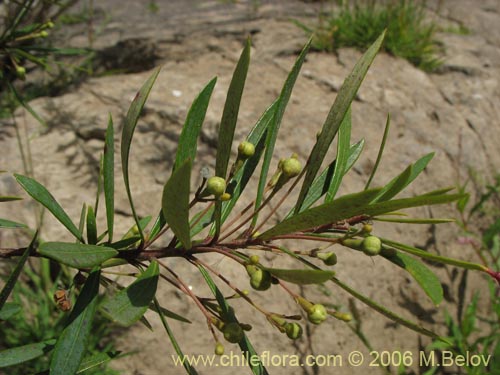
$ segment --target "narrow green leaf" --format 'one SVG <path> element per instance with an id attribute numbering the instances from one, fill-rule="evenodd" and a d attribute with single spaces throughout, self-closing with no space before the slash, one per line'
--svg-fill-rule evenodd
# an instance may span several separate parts
<path id="1" fill-rule="evenodd" d="M 351 128 L 352 121 L 351 120 L 351 110 L 350 106 L 340 126 L 338 134 L 337 156 L 331 184 L 330 185 L 325 198 L 325 202 L 331 202 L 334 198 L 341 184 L 343 178 L 346 172 L 346 166 L 348 161 L 350 148 Z"/>
<path id="2" fill-rule="evenodd" d="M 107 246 L 117 250 L 123 250 L 141 240 L 139 236 L 131 236 L 133 237 L 128 237 L 110 244 L 107 244 Z"/>
<path id="3" fill-rule="evenodd" d="M 83 233 L 86 221 L 87 206 L 86 203 L 83 203 L 81 212 L 80 217 L 78 229 L 83 238 Z M 77 239 L 76 242 L 77 243 L 81 242 Z"/>
<path id="4" fill-rule="evenodd" d="M 388 114 L 384 131 L 381 143 L 377 157 L 377 158 L 371 173 L 365 186 L 366 191 L 369 187 L 378 169 L 385 147 L 389 132 L 390 126 L 390 114 Z"/>
<path id="5" fill-rule="evenodd" d="M 7 202 L 19 200 L 22 200 L 23 198 L 15 196 L 0 196 L 0 202 Z"/>
<path id="6" fill-rule="evenodd" d="M 443 264 L 447 264 L 467 269 L 476 270 L 486 272 L 488 268 L 480 264 L 473 263 L 451 258 L 441 256 L 433 254 L 423 250 L 417 248 L 384 238 L 380 238 L 383 244 L 391 247 L 405 252 L 419 257 L 427 260 Z"/>
<path id="7" fill-rule="evenodd" d="M 80 242 L 85 242 L 80 232 L 60 205 L 45 187 L 32 178 L 26 176 L 15 174 L 15 177 L 17 181 L 26 192 L 50 211 Z"/>
<path id="8" fill-rule="evenodd" d="M 130 326 L 141 318 L 147 310 L 155 295 L 159 276 L 159 269 L 158 262 L 152 261 L 148 268 L 130 285 L 126 288 L 120 291 L 111 297 L 107 296 L 101 306 L 104 313 L 113 321 L 123 326 Z"/>
<path id="9" fill-rule="evenodd" d="M 378 216 L 371 219 L 377 221 L 397 223 L 412 224 L 435 224 L 448 223 L 455 222 L 455 219 L 437 218 L 396 218 L 382 217 Z"/>
<path id="10" fill-rule="evenodd" d="M 321 225 L 348 218 L 355 215 L 360 214 L 368 207 L 368 203 L 379 193 L 380 189 L 373 189 L 362 192 L 343 196 L 331 202 L 306 210 L 283 221 L 259 236 L 260 239 L 266 240 L 275 236 L 312 228 Z"/>
<path id="11" fill-rule="evenodd" d="M 26 109 L 33 117 L 35 119 L 39 122 L 42 127 L 47 128 L 47 124 L 43 118 L 34 110 L 28 102 L 26 102 L 16 89 L 14 85 L 13 85 L 7 80 L 3 81 L 6 82 L 9 88 L 14 95 L 15 95 L 16 99 L 22 107 Z"/>
<path id="12" fill-rule="evenodd" d="M 33 252 L 36 247 L 37 238 L 38 232 L 36 232 L 31 242 L 24 252 L 16 266 L 12 272 L 9 276 L 0 294 L 0 310 L 3 310 L 4 305 L 13 289 L 28 257 Z"/>
<path id="13" fill-rule="evenodd" d="M 356 64 L 352 71 L 342 85 L 326 119 L 319 137 L 309 156 L 305 177 L 302 186 L 295 208 L 295 213 L 299 212 L 306 195 L 320 168 L 327 152 L 351 104 L 354 99 L 359 88 L 383 41 L 385 35 L 385 31 L 379 37 L 365 53 Z"/>
<path id="14" fill-rule="evenodd" d="M 440 280 L 438 278 L 432 271 L 421 262 L 403 253 L 399 252 L 390 256 L 384 255 L 384 257 L 393 263 L 409 272 L 429 297 L 435 305 L 439 305 L 443 299 L 443 291 Z"/>
<path id="15" fill-rule="evenodd" d="M 183 316 L 172 311 L 161 306 L 159 306 L 162 314 L 166 317 L 183 322 L 183 323 L 187 323 L 191 324 L 192 322 L 188 319 Z M 148 308 L 158 313 L 158 311 L 155 304 L 151 303 Z"/>
<path id="16" fill-rule="evenodd" d="M 12 302 L 6 302 L 0 310 L 0 321 L 4 321 L 15 315 L 21 311 L 21 307 L 19 304 Z"/>
<path id="17" fill-rule="evenodd" d="M 191 243 L 189 219 L 189 202 L 190 186 L 191 164 L 191 160 L 187 159 L 180 167 L 173 171 L 172 175 L 165 185 L 163 190 L 162 201 L 162 211 L 166 221 L 170 226 L 177 237 L 183 245 L 186 250 L 191 249 Z"/>
<path id="18" fill-rule="evenodd" d="M 313 228 L 322 225 L 360 215 L 375 216 L 406 208 L 448 203 L 455 201 L 463 196 L 461 194 L 439 195 L 423 195 L 415 197 L 370 204 L 366 204 L 380 192 L 380 189 L 370 189 L 362 192 L 344 196 L 333 201 L 307 210 L 283 221 L 258 237 L 264 240 L 269 239 L 275 236 Z"/>
<path id="19" fill-rule="evenodd" d="M 301 212 L 305 210 L 311 206 L 323 196 L 328 190 L 331 184 L 333 175 L 336 167 L 336 160 L 334 160 L 314 181 L 305 198 L 300 211 Z M 364 145 L 364 141 L 363 139 L 350 147 L 348 160 L 345 168 L 344 175 L 350 170 L 362 152 Z M 287 218 L 293 215 L 293 208 L 287 216 Z"/>
<path id="20" fill-rule="evenodd" d="M 96 220 L 92 206 L 88 206 L 87 213 L 86 223 L 87 229 L 87 239 L 89 244 L 94 245 L 97 243 L 97 233 Z"/>
<path id="21" fill-rule="evenodd" d="M 153 300 L 156 310 L 159 314 L 161 321 L 174 348 L 179 358 L 185 358 L 185 357 L 176 339 L 174 334 L 169 325 L 156 298 Z M 190 375 L 198 375 L 196 369 L 187 361 L 183 361 L 182 363 L 186 371 Z"/>
<path id="22" fill-rule="evenodd" d="M 189 158 L 193 163 L 196 157 L 197 143 L 200 131 L 205 118 L 206 113 L 211 96 L 217 80 L 216 76 L 206 85 L 193 102 L 188 113 L 179 139 L 174 166 L 174 170 L 178 168 Z"/>
<path id="23" fill-rule="evenodd" d="M 27 228 L 27 225 L 20 223 L 0 218 L 0 228 Z"/>
<path id="24" fill-rule="evenodd" d="M 0 368 L 11 366 L 23 363 L 39 357 L 45 355 L 52 350 L 56 342 L 55 338 L 38 343 L 30 344 L 4 350 L 0 351 Z"/>
<path id="25" fill-rule="evenodd" d="M 79 368 L 87 347 L 87 342 L 91 332 L 92 324 L 98 302 L 100 270 L 93 270 L 90 274 L 85 283 L 68 320 L 68 323 L 58 339 L 51 359 L 50 370 L 50 375 L 71 375 L 76 373 Z"/>
<path id="26" fill-rule="evenodd" d="M 380 313 L 393 321 L 402 325 L 416 332 L 430 337 L 434 339 L 445 340 L 435 333 L 426 329 L 418 324 L 410 321 L 400 316 L 358 292 L 336 278 L 332 278 L 332 281 L 354 297 L 367 305 L 376 311 Z"/>
<path id="27" fill-rule="evenodd" d="M 99 166 L 99 170 L 97 184 L 97 188 L 96 195 L 93 212 L 94 212 L 94 217 L 98 216 L 98 211 L 100 199 L 103 189 L 103 163 L 104 155 L 100 156 Z"/>
<path id="28" fill-rule="evenodd" d="M 166 221 L 164 217 L 163 212 L 164 211 L 160 210 L 154 223 L 149 234 L 149 239 L 151 239 L 155 237 L 162 230 L 166 224 Z"/>
<path id="29" fill-rule="evenodd" d="M 110 113 L 105 138 L 104 154 L 103 165 L 103 178 L 106 213 L 109 243 L 113 241 L 114 221 L 114 127 L 112 118 Z"/>
<path id="30" fill-rule="evenodd" d="M 80 374 L 98 366 L 100 366 L 110 361 L 118 356 L 121 352 L 106 352 L 102 353 L 98 353 L 90 356 L 83 359 L 78 370 L 75 374 Z"/>
<path id="31" fill-rule="evenodd" d="M 335 275 L 335 271 L 329 271 L 306 269 L 286 269 L 264 268 L 268 271 L 274 276 L 284 281 L 290 282 L 296 284 L 304 285 L 309 284 L 320 284 L 325 282 L 331 279 Z"/>
<path id="32" fill-rule="evenodd" d="M 215 297 L 222 311 L 222 317 L 225 322 L 232 322 L 239 323 L 234 313 L 234 309 L 232 309 L 215 283 L 210 275 L 202 265 L 198 264 L 198 268 Z M 266 369 L 260 360 L 260 357 L 255 350 L 246 334 L 245 334 L 243 339 L 238 344 L 243 353 L 248 353 L 249 362 L 247 361 L 248 366 L 250 367 L 254 375 L 269 375 Z"/>
<path id="33" fill-rule="evenodd" d="M 103 246 L 90 245 L 77 243 L 51 242 L 46 242 L 39 245 L 38 252 L 42 255 L 74 268 L 91 268 L 99 265 L 106 260 L 115 256 L 119 253 L 112 248 Z"/>
<path id="34" fill-rule="evenodd" d="M 268 128 L 265 144 L 266 147 L 263 161 L 255 203 L 255 211 L 259 208 L 262 202 L 265 188 L 267 183 L 267 178 L 274 151 L 274 149 L 278 133 L 285 110 L 291 96 L 292 91 L 302 66 L 311 44 L 311 39 L 309 39 L 294 64 L 282 88 L 280 95 L 277 100 L 277 107 L 271 123 Z M 252 222 L 252 226 L 256 224 L 259 215 L 254 215 Z"/>
<path id="35" fill-rule="evenodd" d="M 248 70 L 250 59 L 250 52 L 251 46 L 250 39 L 247 39 L 246 45 L 242 52 L 234 72 L 228 91 L 219 130 L 215 171 L 215 175 L 225 179 L 230 156 L 233 139 L 241 100 Z"/>
<path id="36" fill-rule="evenodd" d="M 123 176 L 126 190 L 133 216 L 137 224 L 139 223 L 139 218 L 136 212 L 131 193 L 129 182 L 129 170 L 128 166 L 130 149 L 133 136 L 137 123 L 145 103 L 153 85 L 161 69 L 157 68 L 144 84 L 140 90 L 136 95 L 127 113 L 122 133 L 121 144 L 121 159 Z M 140 232 L 141 241 L 144 241 L 144 235 L 141 229 Z"/>

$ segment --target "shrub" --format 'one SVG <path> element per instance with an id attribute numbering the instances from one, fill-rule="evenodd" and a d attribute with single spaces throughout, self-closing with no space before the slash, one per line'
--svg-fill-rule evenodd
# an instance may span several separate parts
<path id="1" fill-rule="evenodd" d="M 383 40 L 382 34 L 357 63 L 339 91 L 308 159 L 301 162 L 296 154 L 282 159 L 273 173 L 269 173 L 279 128 L 294 85 L 310 46 L 310 41 L 300 53 L 276 101 L 268 107 L 247 136 L 236 158 L 230 163 L 233 140 L 250 58 L 250 40 L 246 44 L 236 67 L 229 87 L 220 125 L 215 170 L 204 177 L 194 194 L 190 193 L 192 166 L 196 159 L 197 141 L 216 79 L 210 81 L 192 103 L 179 139 L 171 176 L 165 183 L 156 220 L 148 227 L 152 217 L 138 218 L 129 182 L 132 177 L 128 165 L 134 131 L 149 93 L 159 72 L 157 68 L 137 94 L 126 116 L 121 137 L 121 164 L 124 183 L 135 225 L 122 237 L 114 231 L 114 127 L 111 117 L 107 127 L 97 197 L 104 195 L 106 230 L 97 233 L 96 218 L 99 205 L 83 206 L 79 225 L 75 224 L 44 186 L 32 178 L 15 173 L 16 180 L 25 191 L 54 215 L 76 240 L 72 242 L 40 241 L 36 233 L 27 248 L 0 249 L 0 258 L 21 257 L 0 295 L 0 308 L 4 305 L 29 256 L 47 258 L 74 272 L 76 301 L 63 330 L 50 347 L 44 342 L 33 343 L 0 352 L 0 366 L 22 363 L 50 351 L 50 374 L 75 374 L 83 360 L 92 362 L 95 357 L 86 357 L 85 342 L 89 336 L 96 316 L 101 314 L 124 327 L 140 321 L 149 326 L 144 314 L 149 309 L 158 314 L 177 354 L 182 357 L 183 353 L 165 317 L 182 321 L 186 319 L 162 306 L 155 296 L 158 282 L 164 280 L 191 299 L 208 323 L 207 334 L 213 336 L 215 354 L 224 353 L 223 339 L 236 344 L 252 359 L 249 363 L 255 375 L 266 373 L 246 332 L 252 327 L 238 320 L 238 313 L 231 305 L 231 298 L 240 297 L 278 332 L 291 339 L 298 339 L 302 332 L 300 312 L 312 323 L 319 325 L 331 317 L 346 322 L 351 319 L 350 314 L 304 298 L 292 285 L 332 283 L 388 318 L 419 333 L 438 339 L 437 334 L 393 312 L 388 308 L 357 291 L 339 278 L 331 267 L 339 267 L 334 251 L 325 251 L 331 246 L 382 258 L 409 272 L 435 305 L 444 298 L 440 280 L 420 259 L 428 260 L 484 272 L 498 280 L 500 275 L 485 266 L 436 255 L 377 235 L 376 221 L 410 224 L 440 224 L 450 220 L 401 217 L 392 213 L 408 208 L 449 203 L 463 198 L 464 194 L 450 193 L 450 188 L 421 193 L 411 198 L 395 198 L 424 170 L 434 154 L 424 155 L 382 187 L 370 188 L 371 182 L 380 162 L 390 123 L 388 119 L 377 161 L 364 190 L 336 197 L 343 178 L 361 154 L 365 140 L 351 144 L 351 104 Z M 206 283 L 213 295 L 204 297 L 194 294 L 180 275 L 168 264 L 171 258 L 184 258 Z M 223 255 L 248 275 L 251 292 L 242 289 L 206 261 L 211 254 Z M 254 294 L 264 292 L 270 288 L 280 288 L 284 298 L 290 298 L 298 304 L 294 311 L 270 311 L 258 303 Z M 232 211 L 255 173 L 258 186 L 253 202 L 237 214 Z M 259 254 L 276 251 L 296 263 L 291 269 L 272 268 Z M 288 214 L 274 226 L 269 220 L 296 188 L 297 200 Z M 125 287 L 107 275 L 110 268 L 125 264 L 134 271 L 122 273 L 134 281 Z M 336 159 L 322 169 L 326 155 L 334 138 L 338 138 Z M 24 225 L 2 218 L 0 226 L 13 229 Z M 282 242 L 287 239 L 293 240 L 295 248 L 289 248 Z M 167 239 L 166 246 L 156 245 L 160 236 Z M 196 373 L 186 360 L 183 364 L 189 373 Z M 27 355 L 26 347 L 35 348 L 34 354 Z M 2 201 L 15 200 L 19 197 L 0 197 Z M 313 246 L 319 242 L 326 243 L 325 248 Z"/>

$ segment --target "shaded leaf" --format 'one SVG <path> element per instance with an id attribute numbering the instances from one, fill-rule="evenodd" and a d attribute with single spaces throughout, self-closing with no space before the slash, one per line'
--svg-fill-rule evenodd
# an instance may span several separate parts
<path id="1" fill-rule="evenodd" d="M 398 218 L 400 217 L 394 218 L 377 216 L 372 218 L 372 220 L 377 221 L 410 224 L 435 224 L 448 223 L 455 222 L 455 219 L 437 218 Z"/>
<path id="2" fill-rule="evenodd" d="M 24 252 L 19 261 L 12 272 L 9 276 L 5 283 L 4 287 L 0 293 L 0 310 L 2 310 L 9 296 L 13 289 L 16 284 L 18 278 L 30 254 L 35 250 L 38 232 L 36 232 L 31 242 Z"/>
<path id="3" fill-rule="evenodd" d="M 211 96 L 217 80 L 216 76 L 206 85 L 193 102 L 187 115 L 178 143 L 176 156 L 174 166 L 174 170 L 180 167 L 185 161 L 189 159 L 193 162 L 195 160 L 197 148 L 197 143 L 200 131 L 205 118 L 206 113 Z"/>
<path id="4" fill-rule="evenodd" d="M 79 368 L 87 347 L 87 342 L 91 332 L 92 324 L 98 301 L 100 270 L 94 270 L 90 274 L 85 283 L 72 311 L 67 324 L 57 341 L 50 363 L 50 375 L 71 375 L 76 373 Z"/>
<path id="5" fill-rule="evenodd" d="M 443 291 L 440 280 L 438 278 L 432 271 L 421 262 L 403 253 L 396 253 L 396 254 L 389 256 L 384 255 L 385 258 L 402 268 L 408 271 L 419 284 L 435 305 L 438 305 L 443 300 Z"/>
<path id="6" fill-rule="evenodd" d="M 0 368 L 11 366 L 26 362 L 39 357 L 45 355 L 52 350 L 56 342 L 55 338 L 38 343 L 30 344 L 4 350 L 0 351 Z"/>
<path id="7" fill-rule="evenodd" d="M 106 352 L 102 353 L 98 353 L 91 356 L 83 359 L 78 370 L 75 374 L 80 374 L 91 369 L 104 364 L 110 361 L 118 356 L 121 352 Z"/>
<path id="8" fill-rule="evenodd" d="M 23 200 L 22 199 L 21 197 L 13 196 L 0 196 L 0 202 L 7 202 L 19 200 Z"/>
<path id="9" fill-rule="evenodd" d="M 39 245 L 38 252 L 42 255 L 74 268 L 91 268 L 99 265 L 106 260 L 115 256 L 119 253 L 111 247 L 75 243 L 53 242 L 46 242 Z"/>
<path id="10" fill-rule="evenodd" d="M 107 226 L 109 242 L 113 242 L 114 220 L 114 127 L 112 118 L 110 113 L 105 138 L 103 165 L 103 178 L 106 212 Z"/>
<path id="11" fill-rule="evenodd" d="M 336 273 L 333 271 L 328 271 L 308 269 L 284 269 L 266 268 L 272 275 L 284 281 L 302 285 L 311 284 L 320 284 L 325 282 L 332 278 Z"/>
<path id="12" fill-rule="evenodd" d="M 345 80 L 332 106 L 315 145 L 312 150 L 307 163 L 305 176 L 300 193 L 295 206 L 295 213 L 299 212 L 306 195 L 320 168 L 328 150 L 360 86 L 382 43 L 385 35 L 385 31 L 379 37 L 358 61 L 349 75 Z"/>
<path id="13" fill-rule="evenodd" d="M 365 186 L 366 191 L 369 187 L 375 175 L 381 160 L 385 147 L 386 142 L 388 137 L 390 126 L 390 114 L 388 114 L 381 143 L 379 148 L 378 155 L 370 175 Z"/>
<path id="14" fill-rule="evenodd" d="M 0 321 L 3 320 L 7 320 L 21 311 L 21 307 L 19 304 L 12 302 L 6 302 L 0 310 Z"/>
<path id="15" fill-rule="evenodd" d="M 190 320 L 183 316 L 172 311 L 161 306 L 159 306 L 160 309 L 162 314 L 166 317 L 176 320 L 186 323 L 192 323 Z M 158 313 L 158 311 L 155 304 L 154 303 L 150 304 L 149 309 L 150 309 Z"/>
<path id="16" fill-rule="evenodd" d="M 0 218 L 0 228 L 27 228 L 27 225 L 20 223 Z"/>
<path id="17" fill-rule="evenodd" d="M 186 250 L 191 249 L 191 241 L 189 219 L 189 202 L 190 186 L 191 164 L 191 160 L 187 159 L 180 167 L 173 171 L 172 175 L 165 185 L 163 190 L 162 201 L 162 211 L 165 219 L 174 233 L 183 245 Z"/>
<path id="18" fill-rule="evenodd" d="M 104 313 L 113 321 L 123 326 L 130 326 L 141 318 L 148 308 L 155 295 L 159 276 L 159 267 L 157 261 L 152 261 L 148 268 L 130 285 L 117 293 L 111 297 L 107 296 L 101 306 Z"/>
<path id="19" fill-rule="evenodd" d="M 126 190 L 133 216 L 137 224 L 139 224 L 139 218 L 136 212 L 131 193 L 129 182 L 129 172 L 128 168 L 130 148 L 135 128 L 145 103 L 153 85 L 161 69 L 157 68 L 144 84 L 136 95 L 132 103 L 131 104 L 125 119 L 125 123 L 123 128 L 121 142 L 121 159 L 123 176 Z M 142 241 L 144 238 L 144 234 L 140 228 L 139 233 Z"/>
<path id="20" fill-rule="evenodd" d="M 85 242 L 80 232 L 60 205 L 45 187 L 32 178 L 26 176 L 15 174 L 14 176 L 23 189 L 34 199 L 43 205 L 81 242 Z"/>
<path id="21" fill-rule="evenodd" d="M 96 220 L 92 206 L 88 206 L 87 213 L 86 223 L 87 225 L 87 240 L 89 244 L 94 245 L 97 243 L 97 233 Z"/>

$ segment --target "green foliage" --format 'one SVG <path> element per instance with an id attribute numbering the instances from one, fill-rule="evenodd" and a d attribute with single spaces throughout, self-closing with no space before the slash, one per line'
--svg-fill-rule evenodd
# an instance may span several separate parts
<path id="1" fill-rule="evenodd" d="M 393 55 L 406 59 L 414 65 L 426 71 L 432 71 L 442 63 L 437 56 L 439 49 L 439 44 L 436 38 L 437 27 L 435 23 L 428 20 L 425 7 L 425 3 L 418 0 L 408 0 L 386 1 L 373 0 L 369 1 L 346 1 L 340 10 L 321 18 L 318 26 L 311 28 L 295 20 L 296 24 L 307 32 L 313 34 L 313 48 L 318 50 L 331 52 L 343 47 L 353 47 L 364 49 L 371 45 L 383 31 L 387 30 L 383 49 Z"/>
<path id="2" fill-rule="evenodd" d="M 237 345 L 250 356 L 258 355 L 245 331 L 249 326 L 237 319 L 237 312 L 231 305 L 231 298 L 240 297 L 263 316 L 264 320 L 286 337 L 296 340 L 303 328 L 288 321 L 301 319 L 300 309 L 306 311 L 310 323 L 320 324 L 330 316 L 346 323 L 351 316 L 341 311 L 329 310 L 323 304 L 306 300 L 291 284 L 321 284 L 330 282 L 386 317 L 421 334 L 440 339 L 438 335 L 410 319 L 398 315 L 387 306 L 372 300 L 342 281 L 331 267 L 341 267 L 334 253 L 314 246 L 317 241 L 340 247 L 356 256 L 380 257 L 408 271 L 436 305 L 441 301 L 443 294 L 439 280 L 421 260 L 429 260 L 486 273 L 498 280 L 500 275 L 484 265 L 449 258 L 374 235 L 377 219 L 405 224 L 444 223 L 447 219 L 401 218 L 400 209 L 444 204 L 464 199 L 464 193 L 453 194 L 446 188 L 409 197 L 398 197 L 423 171 L 432 158 L 432 154 L 425 155 L 381 187 L 369 188 L 370 180 L 364 190 L 336 197 L 344 178 L 363 151 L 364 140 L 351 144 L 351 104 L 383 41 L 383 32 L 358 61 L 340 89 L 306 162 L 300 161 L 298 155 L 285 155 L 269 178 L 280 125 L 310 44 L 306 44 L 296 60 L 276 101 L 267 108 L 245 139 L 255 147 L 247 157 L 234 156 L 233 139 L 250 60 L 250 40 L 246 43 L 231 80 L 222 117 L 214 172 L 204 175 L 193 194 L 190 190 L 198 137 L 216 80 L 209 82 L 194 101 L 185 122 L 172 171 L 158 200 L 158 218 L 148 231 L 151 216 L 140 218 L 136 213 L 130 181 L 135 176 L 128 170 L 134 132 L 149 94 L 159 73 L 157 68 L 138 92 L 127 113 L 121 136 L 121 168 L 129 204 L 135 223 L 119 240 L 114 240 L 114 159 L 113 122 L 109 119 L 95 206 L 83 204 L 79 227 L 75 225 L 47 189 L 31 177 L 14 175 L 19 184 L 31 197 L 49 210 L 76 239 L 76 243 L 54 241 L 31 244 L 27 249 L 1 249 L 3 258 L 22 256 L 20 266 L 29 255 L 50 258 L 65 270 L 75 268 L 84 284 L 68 319 L 57 334 L 19 342 L 19 347 L 36 342 L 35 353 L 51 351 L 50 369 L 53 373 L 74 374 L 86 363 L 95 363 L 113 357 L 86 357 L 92 322 L 103 316 L 126 327 L 138 321 L 149 328 L 153 327 L 143 315 L 149 309 L 157 312 L 177 354 L 183 353 L 166 318 L 187 322 L 182 316 L 161 306 L 156 297 L 157 282 L 164 280 L 192 301 L 208 321 L 207 334 L 213 336 L 216 352 L 221 352 L 220 338 Z M 253 293 L 263 293 L 270 288 L 281 288 L 284 298 L 289 297 L 299 304 L 296 311 L 274 312 L 257 303 L 257 299 L 235 286 L 233 282 L 205 261 L 212 254 L 223 255 L 248 276 Z M 184 259 L 199 271 L 213 296 L 195 295 L 169 260 L 174 257 Z M 271 268 L 255 254 L 255 250 L 276 253 L 289 257 L 296 264 L 288 269 Z M 252 202 L 237 213 L 233 212 L 252 177 L 259 184 Z M 299 196 L 287 215 L 276 223 L 270 219 L 285 201 L 291 202 L 293 191 Z M 98 200 L 104 192 L 107 225 L 98 222 Z M 22 267 L 18 266 L 2 292 L 2 307 Z M 249 364 L 254 374 L 268 374 L 261 362 L 253 359 Z M 338 138 L 336 160 L 325 160 L 334 138 Z M 108 272 L 130 278 L 127 287 L 106 276 Z M 1 315 L 11 318 L 16 307 L 9 303 L 0 310 Z M 388 135 L 388 120 L 374 173 L 378 167 Z M 23 351 L 16 349 L 16 362 L 30 361 L 34 354 L 22 356 Z M 167 246 L 154 246 L 159 237 L 168 239 Z M 293 248 L 287 249 L 282 242 L 287 239 L 293 240 Z M 218 283 L 233 291 L 225 297 Z M 196 370 L 185 363 L 186 372 L 196 375 Z M 7 364 L 11 352 L 2 352 Z M 109 269 L 119 265 L 124 267 L 118 271 Z M 213 181 L 221 188 L 214 191 Z M 96 231 L 106 225 L 101 235 Z"/>

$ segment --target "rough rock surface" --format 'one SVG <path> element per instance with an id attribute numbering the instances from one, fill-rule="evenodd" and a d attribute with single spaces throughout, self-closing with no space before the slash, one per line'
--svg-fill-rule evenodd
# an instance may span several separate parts
<path id="1" fill-rule="evenodd" d="M 15 120 L 29 132 L 36 178 L 46 185 L 72 218 L 78 219 L 82 202 L 93 203 L 98 163 L 108 116 L 112 114 L 116 127 L 117 139 L 128 107 L 137 90 L 151 73 L 152 66 L 163 65 L 136 131 L 131 153 L 131 185 L 139 216 L 158 213 L 163 183 L 169 176 L 179 134 L 189 106 L 200 89 L 215 75 L 218 81 L 211 101 L 198 151 L 196 166 L 213 168 L 217 130 L 230 78 L 245 38 L 252 34 L 252 58 L 239 118 L 236 140 L 242 139 L 264 110 L 276 97 L 306 37 L 288 18 L 296 18 L 313 23 L 317 10 L 314 5 L 294 0 L 264 1 L 257 8 L 254 1 L 225 4 L 221 1 L 158 1 L 158 13 L 147 11 L 146 2 L 105 0 L 98 3 L 94 46 L 98 51 L 95 68 L 98 73 L 116 69 L 130 73 L 92 77 L 63 95 L 34 100 L 31 104 L 49 124 L 47 128 L 42 127 L 22 110 L 17 111 Z M 469 35 L 443 33 L 439 35 L 446 48 L 445 64 L 438 73 L 426 74 L 405 61 L 383 54 L 378 55 L 353 105 L 353 141 L 366 138 L 366 148 L 358 164 L 346 178 L 341 194 L 362 189 L 375 160 L 387 113 L 392 116 L 392 130 L 376 183 L 384 183 L 422 155 L 435 151 L 434 160 L 409 193 L 422 192 L 456 184 L 472 168 L 487 179 L 500 167 L 499 79 L 500 75 L 500 6 L 498 1 L 444 0 L 437 21 L 453 25 L 460 21 L 472 31 Z M 277 160 L 294 152 L 305 159 L 343 80 L 361 54 L 345 48 L 337 56 L 311 52 L 304 65 L 285 115 L 275 153 Z M 453 299 L 458 282 L 448 268 L 434 268 L 449 291 L 449 298 L 438 310 L 406 274 L 383 261 L 339 250 L 338 276 L 348 284 L 406 317 L 443 332 L 443 307 L 453 308 Z M 330 319 L 320 327 L 307 327 L 305 338 L 293 344 L 266 323 L 265 318 L 239 301 L 234 301 L 240 320 L 252 324 L 254 328 L 249 334 L 258 351 L 276 354 L 321 355 L 341 354 L 345 360 L 339 374 L 362 374 L 369 370 L 368 366 L 352 367 L 346 363 L 347 354 L 358 349 L 368 358 L 368 350 L 344 323 Z M 155 329 L 153 333 L 138 324 L 119 337 L 119 349 L 140 351 L 117 362 L 114 367 L 130 375 L 178 374 L 183 369 L 174 367 L 171 356 L 174 352 L 158 320 L 151 314 L 147 314 Z M 170 321 L 185 354 L 213 354 L 213 341 L 202 316 L 189 299 L 163 284 L 159 297 L 162 304 L 194 321 L 189 326 Z M 474 260 L 474 255 L 456 242 L 457 229 L 452 226 L 408 228 L 376 224 L 377 234 L 392 236 L 443 254 Z M 416 334 L 385 319 L 358 302 L 364 332 L 376 350 L 418 351 L 419 339 Z M 0 169 L 21 173 L 22 167 L 12 122 L 5 120 L 0 127 Z M 272 311 L 296 314 L 298 310 L 293 301 L 276 287 L 254 297 L 257 302 Z M 310 299 L 348 308 L 348 295 L 332 285 L 325 288 L 309 287 L 303 293 Z M 35 225 L 32 212 L 34 205 L 28 200 L 1 205 L 1 216 Z M 117 179 L 117 233 L 123 233 L 133 224 L 121 179 Z M 207 295 L 200 275 L 183 260 L 168 262 L 198 294 Z M 227 260 L 209 258 L 208 262 L 241 288 L 248 288 L 247 278 Z M 284 368 L 282 364 L 269 367 L 271 374 L 331 374 L 334 370 L 328 367 Z M 48 240 L 61 239 L 62 227 L 46 214 L 42 236 Z M 87 46 L 87 37 L 83 26 L 76 25 L 64 37 L 69 44 Z M 0 176 L 0 192 L 7 194 L 23 194 L 8 173 Z M 247 369 L 199 366 L 200 374 L 247 373 Z M 10 232 L 0 232 L 1 247 L 23 245 L 26 241 Z M 437 217 L 455 214 L 450 207 L 416 212 Z M 478 277 L 472 281 L 487 296 L 485 281 Z M 268 257 L 265 261 L 274 266 L 284 264 L 280 258 Z M 238 354 L 238 348 L 227 343 L 226 350 Z M 116 174 L 120 173 L 119 156 L 116 152 Z"/>

